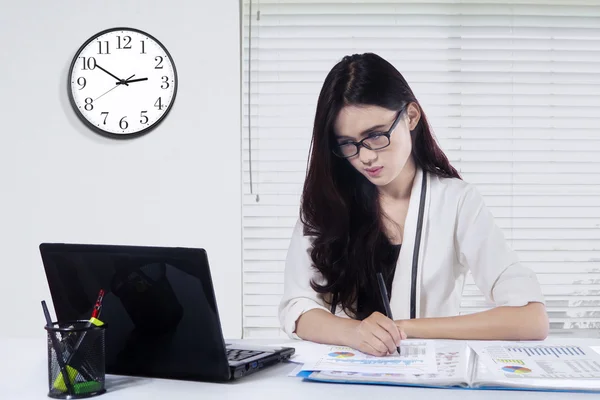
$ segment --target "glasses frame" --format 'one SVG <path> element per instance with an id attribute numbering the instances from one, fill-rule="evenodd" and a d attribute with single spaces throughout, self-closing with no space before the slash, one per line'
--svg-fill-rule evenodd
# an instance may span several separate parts
<path id="1" fill-rule="evenodd" d="M 342 145 L 336 144 L 332 150 L 333 154 L 339 157 L 344 159 L 353 157 L 359 154 L 361 146 L 369 150 L 374 151 L 383 149 L 387 147 L 391 144 L 391 135 L 395 129 L 405 108 L 404 106 L 398 113 L 391 126 L 386 132 L 379 132 L 371 134 L 358 142 L 354 141 L 345 142 Z M 374 136 L 385 136 L 388 140 L 387 145 L 374 149 L 364 142 Z M 336 152 L 342 146 L 346 146 L 352 144 L 354 145 L 357 151 L 351 155 L 343 155 Z"/>

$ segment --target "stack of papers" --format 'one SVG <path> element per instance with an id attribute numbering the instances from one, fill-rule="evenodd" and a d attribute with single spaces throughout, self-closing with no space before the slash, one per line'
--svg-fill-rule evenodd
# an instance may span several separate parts
<path id="1" fill-rule="evenodd" d="M 401 346 L 401 353 L 382 357 L 374 357 L 347 347 L 324 345 L 300 340 L 296 347 L 296 355 L 292 360 L 300 365 L 289 375 L 309 381 L 340 383 L 359 383 L 446 388 L 452 387 L 456 388 L 595 392 L 600 391 L 600 354 L 588 346 L 572 343 L 540 342 L 462 341 L 404 340 Z"/>

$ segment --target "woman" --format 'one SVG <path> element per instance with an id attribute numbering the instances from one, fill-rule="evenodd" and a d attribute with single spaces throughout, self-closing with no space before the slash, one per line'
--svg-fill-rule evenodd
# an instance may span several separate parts
<path id="1" fill-rule="evenodd" d="M 401 340 L 407 337 L 461 339 L 510 340 L 536 340 L 546 338 L 549 324 L 540 287 L 533 272 L 520 264 L 515 254 L 509 247 L 475 187 L 463 181 L 436 143 L 422 109 L 406 81 L 392 65 L 377 55 L 371 53 L 346 57 L 333 68 L 326 78 L 319 97 L 314 124 L 310 161 L 303 191 L 300 218 L 293 232 L 286 261 L 283 297 L 279 309 L 282 328 L 289 336 L 321 343 L 345 345 L 375 356 L 394 353 Z M 486 299 L 497 306 L 489 310 L 469 315 L 458 315 L 465 274 L 469 269 Z M 384 277 L 394 320 L 387 318 L 377 280 L 378 271 Z"/>

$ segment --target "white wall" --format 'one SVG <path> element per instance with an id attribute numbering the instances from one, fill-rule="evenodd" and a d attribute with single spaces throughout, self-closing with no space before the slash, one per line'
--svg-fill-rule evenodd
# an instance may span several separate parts
<path id="1" fill-rule="evenodd" d="M 38 250 L 38 243 L 48 241 L 141 244 L 205 247 L 208 251 L 225 337 L 241 337 L 241 216 L 239 0 L 202 1 L 174 0 L 160 2 L 125 0 L 100 2 L 23 0 L 10 2 L 2 0 L 0 7 L 0 224 L 0 336 L 37 336 L 45 332 L 40 300 L 51 301 Z M 163 123 L 147 135 L 131 141 L 117 141 L 104 138 L 88 130 L 75 116 L 68 101 L 66 79 L 71 60 L 80 45 L 96 32 L 116 26 L 126 26 L 143 30 L 158 38 L 173 56 L 179 76 L 179 87 L 174 107 Z"/>

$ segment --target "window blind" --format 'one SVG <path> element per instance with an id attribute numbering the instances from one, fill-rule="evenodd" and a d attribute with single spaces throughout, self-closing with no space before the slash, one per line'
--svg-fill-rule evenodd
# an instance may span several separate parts
<path id="1" fill-rule="evenodd" d="M 300 196 L 305 173 L 317 96 L 328 70 L 346 54 L 374 51 L 394 64 L 406 78 L 427 113 L 438 142 L 466 181 L 475 183 L 521 261 L 536 272 L 547 301 L 552 334 L 600 336 L 600 7 L 598 1 L 359 1 L 243 0 L 243 154 L 243 324 L 245 337 L 281 337 L 276 309 L 282 294 L 284 262 L 292 228 L 298 215 Z M 490 308 L 469 275 L 463 292 L 462 313 L 476 312 Z"/>

